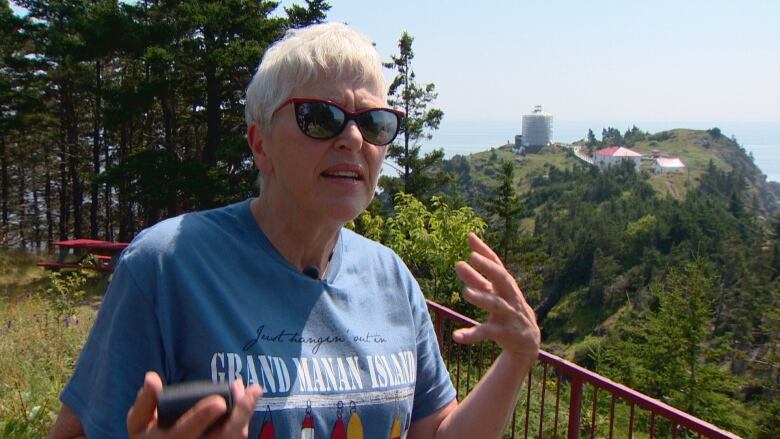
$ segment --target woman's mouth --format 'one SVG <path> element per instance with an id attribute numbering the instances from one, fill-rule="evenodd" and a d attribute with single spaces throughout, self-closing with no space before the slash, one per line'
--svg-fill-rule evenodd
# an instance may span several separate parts
<path id="1" fill-rule="evenodd" d="M 326 177 L 333 178 L 338 178 L 349 179 L 353 180 L 358 181 L 362 180 L 362 176 L 358 172 L 352 171 L 333 171 L 329 172 L 325 171 L 322 175 Z"/>

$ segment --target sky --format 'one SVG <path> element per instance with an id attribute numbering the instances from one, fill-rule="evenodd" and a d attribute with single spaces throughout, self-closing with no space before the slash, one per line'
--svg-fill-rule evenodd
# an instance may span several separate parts
<path id="1" fill-rule="evenodd" d="M 780 123 L 780 0 L 702 1 L 600 1 L 524 1 L 396 0 L 392 1 L 332 0 L 327 20 L 345 22 L 372 38 L 384 59 L 397 52 L 397 42 L 404 30 L 413 35 L 414 67 L 419 83 L 434 83 L 440 95 L 436 103 L 450 120 L 518 120 L 538 103 L 560 120 L 621 120 L 715 122 L 722 121 L 759 121 Z M 278 10 L 294 2 L 284 0 Z"/>
<path id="2" fill-rule="evenodd" d="M 559 121 L 596 121 L 687 122 L 692 125 L 713 126 L 727 122 L 765 122 L 780 130 L 780 0 L 646 0 L 551 0 L 547 1 L 489 0 L 483 2 L 455 0 L 332 0 L 327 20 L 347 23 L 373 39 L 381 56 L 388 60 L 397 50 L 397 41 L 405 30 L 414 37 L 414 67 L 419 83 L 434 83 L 439 94 L 435 106 L 443 110 L 447 121 L 516 121 L 540 104 Z M 283 14 L 284 7 L 304 0 L 282 0 L 277 13 Z"/>

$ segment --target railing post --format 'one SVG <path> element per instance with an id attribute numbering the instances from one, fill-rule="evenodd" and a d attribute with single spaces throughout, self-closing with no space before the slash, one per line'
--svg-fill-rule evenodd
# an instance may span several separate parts
<path id="1" fill-rule="evenodd" d="M 568 428 L 567 439 L 578 439 L 580 430 L 580 419 L 582 400 L 583 381 L 576 375 L 571 375 L 570 396 L 568 422 Z"/>

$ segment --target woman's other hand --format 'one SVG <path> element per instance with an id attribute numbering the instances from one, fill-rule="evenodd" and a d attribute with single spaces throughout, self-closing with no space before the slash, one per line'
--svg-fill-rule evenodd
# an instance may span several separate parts
<path id="1" fill-rule="evenodd" d="M 223 398 L 215 395 L 204 398 L 188 411 L 168 430 L 162 430 L 157 425 L 157 402 L 163 387 L 162 382 L 158 374 L 154 372 L 147 372 L 143 386 L 139 391 L 136 401 L 128 413 L 127 420 L 128 435 L 132 438 L 199 438 L 208 432 L 206 438 L 246 438 L 248 434 L 248 426 L 254 411 L 255 405 L 262 393 L 260 388 L 255 384 L 245 389 L 242 382 L 238 380 L 232 384 L 231 389 L 235 405 L 230 417 L 216 428 L 208 428 L 226 412 L 227 407 Z"/>
<path id="2" fill-rule="evenodd" d="M 469 344 L 489 339 L 495 341 L 506 353 L 515 354 L 525 358 L 536 359 L 540 344 L 540 332 L 533 309 L 528 304 L 515 280 L 492 249 L 474 234 L 470 232 L 468 239 L 472 252 L 468 263 L 461 261 L 456 264 L 456 272 L 465 285 L 463 295 L 467 301 L 488 312 L 490 316 L 485 322 L 473 327 L 456 330 L 453 334 L 453 339 L 459 343 Z"/>

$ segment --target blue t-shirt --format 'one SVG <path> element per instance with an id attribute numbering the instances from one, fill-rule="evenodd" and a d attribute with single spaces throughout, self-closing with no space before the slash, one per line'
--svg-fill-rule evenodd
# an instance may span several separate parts
<path id="1" fill-rule="evenodd" d="M 240 376 L 245 383 L 257 383 L 265 390 L 250 424 L 250 438 L 267 437 L 272 429 L 276 438 L 308 437 L 313 428 L 316 437 L 337 437 L 346 429 L 362 430 L 366 438 L 403 437 L 411 422 L 436 412 L 456 397 L 441 356 L 422 292 L 405 265 L 393 251 L 342 228 L 324 279 L 310 279 L 290 265 L 274 248 L 257 225 L 246 200 L 226 207 L 166 220 L 140 234 L 122 254 L 95 323 L 71 378 L 60 399 L 78 415 L 89 438 L 126 437 L 125 418 L 148 369 L 159 373 L 166 384 L 203 379 L 228 383 Z"/>

